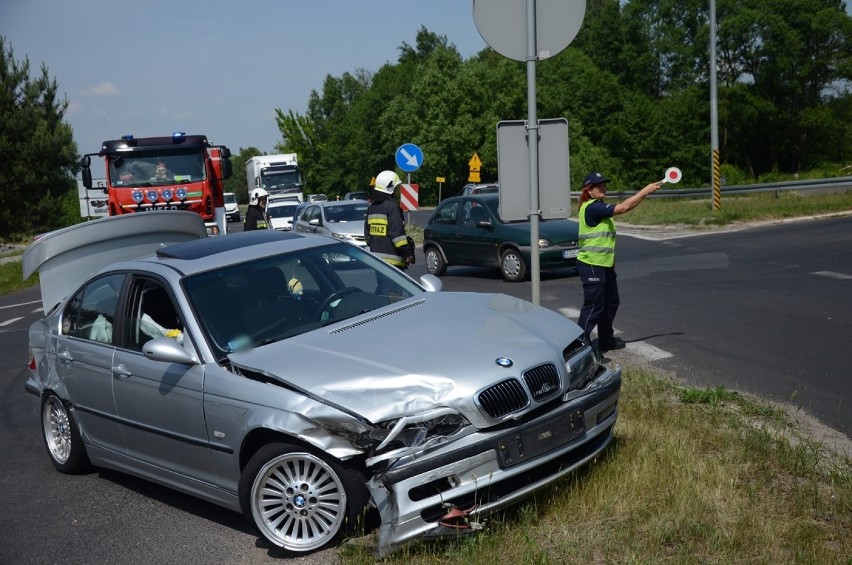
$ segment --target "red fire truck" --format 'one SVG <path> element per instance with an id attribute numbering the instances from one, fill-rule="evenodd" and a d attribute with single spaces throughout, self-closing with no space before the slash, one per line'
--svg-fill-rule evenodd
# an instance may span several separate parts
<path id="1" fill-rule="evenodd" d="M 107 177 L 104 192 L 108 195 L 109 216 L 147 211 L 190 210 L 202 215 L 210 235 L 226 234 L 223 188 L 223 181 L 231 176 L 230 150 L 224 146 L 212 146 L 205 136 L 176 132 L 170 137 L 158 137 L 136 138 L 129 134 L 117 140 L 104 141 L 99 153 L 85 154 L 81 160 L 83 185 L 88 189 L 92 187 L 91 156 L 99 156 L 105 159 Z"/>

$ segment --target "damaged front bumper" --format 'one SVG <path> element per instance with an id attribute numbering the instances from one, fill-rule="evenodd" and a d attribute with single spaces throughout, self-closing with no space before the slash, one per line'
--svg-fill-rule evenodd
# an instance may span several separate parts
<path id="1" fill-rule="evenodd" d="M 618 411 L 617 406 L 621 384 L 621 368 L 605 368 L 581 396 L 564 395 L 560 404 L 512 427 L 500 426 L 494 429 L 471 434 L 419 457 L 397 461 L 382 473 L 373 477 L 368 484 L 381 518 L 377 554 L 382 557 L 403 544 L 419 537 L 441 537 L 475 529 L 478 524 L 474 519 L 507 507 L 529 496 L 597 456 L 611 441 Z"/>

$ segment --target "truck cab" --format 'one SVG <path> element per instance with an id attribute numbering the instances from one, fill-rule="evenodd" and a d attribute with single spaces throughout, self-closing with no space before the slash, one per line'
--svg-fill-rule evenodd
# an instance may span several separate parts
<path id="1" fill-rule="evenodd" d="M 298 164 L 297 153 L 286 154 L 264 155 L 252 157 L 246 161 L 247 195 L 251 193 L 255 188 L 263 188 L 269 193 L 270 197 L 283 196 L 294 198 L 304 202 L 304 179 Z"/>
<path id="2" fill-rule="evenodd" d="M 210 144 L 205 136 L 176 132 L 170 137 L 136 138 L 129 134 L 120 139 L 104 141 L 99 153 L 83 155 L 81 162 L 83 183 L 86 188 L 92 188 L 91 156 L 104 157 L 107 177 L 104 191 L 108 198 L 108 212 L 110 216 L 141 212 L 158 212 L 174 210 L 188 210 L 198 213 L 204 220 L 210 235 L 226 234 L 226 225 L 222 182 L 231 176 L 230 149 Z"/>

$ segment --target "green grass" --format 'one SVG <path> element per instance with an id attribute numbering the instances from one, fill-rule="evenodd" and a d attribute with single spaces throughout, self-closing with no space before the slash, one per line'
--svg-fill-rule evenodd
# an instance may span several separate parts
<path id="1" fill-rule="evenodd" d="M 849 458 L 828 454 L 824 445 L 799 437 L 796 425 L 783 411 L 720 388 L 705 390 L 684 388 L 647 371 L 626 367 L 615 440 L 600 458 L 515 508 L 488 520 L 486 530 L 449 541 L 415 543 L 390 556 L 382 563 L 403 564 L 720 563 L 758 563 L 849 564 L 852 559 L 852 472 Z M 344 564 L 374 563 L 375 533 L 345 544 L 341 552 Z"/>
<path id="2" fill-rule="evenodd" d="M 22 280 L 22 263 L 18 260 L 0 263 L 0 295 L 8 295 L 39 284 L 39 277 L 37 272 L 26 280 Z M 0 258 L 23 255 L 21 250 L 17 252 L 0 254 Z"/>
<path id="3" fill-rule="evenodd" d="M 852 191 L 841 193 L 805 195 L 792 191 L 785 191 L 776 193 L 762 193 L 750 195 L 723 196 L 720 211 L 715 213 L 712 209 L 712 200 L 697 200 L 650 198 L 645 200 L 636 208 L 618 219 L 626 223 L 638 225 L 682 225 L 711 228 L 735 223 L 788 218 L 852 210 Z"/>

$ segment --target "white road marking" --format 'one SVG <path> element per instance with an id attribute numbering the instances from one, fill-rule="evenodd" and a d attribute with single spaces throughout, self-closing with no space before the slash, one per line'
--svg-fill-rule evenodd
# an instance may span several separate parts
<path id="1" fill-rule="evenodd" d="M 828 271 L 820 271 L 811 273 L 814 275 L 820 276 L 842 280 L 852 280 L 852 275 L 843 273 Z"/>
<path id="2" fill-rule="evenodd" d="M 41 302 L 41 300 L 37 300 L 35 301 L 25 302 L 23 303 L 13 304 L 5 306 L 0 306 L 0 309 L 12 308 L 22 306 L 39 303 Z"/>
<path id="3" fill-rule="evenodd" d="M 655 361 L 673 357 L 673 354 L 669 352 L 656 347 L 641 341 L 626 342 L 626 350 L 633 354 L 644 358 L 650 361 Z M 571 307 L 557 308 L 558 312 L 570 319 L 575 321 L 579 318 L 580 310 Z M 622 332 L 614 328 L 616 335 Z M 596 335 L 596 330 L 593 330 L 593 336 Z"/>
<path id="4" fill-rule="evenodd" d="M 0 327 L 3 327 L 11 324 L 15 322 L 23 319 L 23 317 L 15 317 L 17 318 L 12 318 L 8 320 L 1 322 L 0 323 Z"/>

